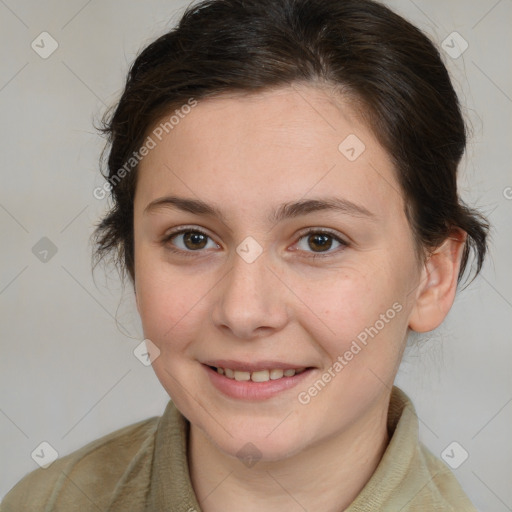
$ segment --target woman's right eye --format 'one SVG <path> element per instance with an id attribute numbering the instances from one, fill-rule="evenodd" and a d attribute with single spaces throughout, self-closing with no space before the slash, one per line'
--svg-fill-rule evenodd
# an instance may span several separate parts
<path id="1" fill-rule="evenodd" d="M 196 229 L 185 228 L 167 234 L 162 241 L 165 247 L 173 252 L 180 253 L 188 253 L 201 252 L 202 249 L 208 248 L 208 239 L 213 244 L 214 248 L 218 246 L 207 234 L 200 230 Z"/>

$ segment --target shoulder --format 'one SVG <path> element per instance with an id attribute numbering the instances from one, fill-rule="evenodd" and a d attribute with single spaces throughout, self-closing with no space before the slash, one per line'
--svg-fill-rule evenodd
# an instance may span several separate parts
<path id="1" fill-rule="evenodd" d="M 39 468 L 28 474 L 9 491 L 0 505 L 0 512 L 37 511 L 68 512 L 94 510 L 105 510 L 111 501 L 117 485 L 134 461 L 141 459 L 151 459 L 154 445 L 154 439 L 159 417 L 152 417 L 117 430 L 91 442 L 79 449 L 58 459 L 45 469 Z"/>
<path id="2" fill-rule="evenodd" d="M 447 510 L 471 512 L 478 512 L 466 494 L 453 472 L 421 442 L 418 443 L 426 466 L 432 478 L 430 487 L 433 494 L 438 500 L 444 504 Z"/>
<path id="3" fill-rule="evenodd" d="M 426 510 L 431 510 L 451 512 L 477 512 L 449 467 L 439 458 L 434 455 L 420 440 L 418 418 L 413 404 L 409 397 L 400 389 L 394 386 L 390 402 L 388 417 L 388 430 L 392 435 L 391 440 L 382 461 L 382 465 L 379 477 L 383 489 L 387 486 L 390 480 L 390 475 L 394 475 L 396 479 L 395 485 L 391 486 L 391 490 L 385 510 L 401 510 L 405 512 L 422 512 Z"/>

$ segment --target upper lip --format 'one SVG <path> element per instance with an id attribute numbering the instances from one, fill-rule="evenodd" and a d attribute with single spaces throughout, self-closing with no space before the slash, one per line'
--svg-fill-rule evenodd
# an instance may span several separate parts
<path id="1" fill-rule="evenodd" d="M 260 370 L 283 369 L 283 370 L 292 369 L 309 368 L 309 365 L 284 363 L 277 361 L 265 360 L 254 362 L 245 362 L 230 360 L 209 360 L 202 363 L 208 366 L 219 367 L 225 369 L 227 368 L 236 371 L 246 371 L 251 372 Z"/>

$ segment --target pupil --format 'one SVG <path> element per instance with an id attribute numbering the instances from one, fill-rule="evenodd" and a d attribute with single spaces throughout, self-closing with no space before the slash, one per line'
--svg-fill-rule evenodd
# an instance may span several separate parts
<path id="1" fill-rule="evenodd" d="M 311 239 L 315 240 L 314 244 L 320 247 L 320 249 L 328 249 L 332 246 L 332 241 L 330 235 L 324 234 L 317 234 L 309 236 L 311 241 Z M 320 243 L 316 242 L 320 239 Z"/>
<path id="2" fill-rule="evenodd" d="M 193 247 L 189 247 L 189 248 L 194 249 L 200 249 L 204 247 L 206 242 L 206 236 L 200 233 L 196 232 L 187 232 L 185 235 L 184 240 L 185 238 L 185 243 L 188 248 L 188 242 L 192 243 Z M 200 244 L 201 240 L 204 243 L 200 246 L 197 245 L 198 241 Z"/>

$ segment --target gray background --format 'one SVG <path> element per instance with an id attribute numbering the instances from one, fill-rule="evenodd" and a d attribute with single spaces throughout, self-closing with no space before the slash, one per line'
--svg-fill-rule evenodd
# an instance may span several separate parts
<path id="1" fill-rule="evenodd" d="M 119 97 L 128 67 L 140 49 L 176 23 L 185 1 L 28 1 L 0 0 L 0 84 L 2 185 L 0 191 L 0 226 L 2 237 L 0 276 L 0 390 L 0 497 L 25 474 L 37 467 L 30 454 L 45 440 L 62 456 L 117 428 L 163 412 L 168 397 L 149 367 L 144 367 L 132 353 L 143 337 L 130 288 L 123 292 L 115 272 L 96 271 L 94 282 L 91 270 L 89 235 L 108 203 L 93 197 L 93 189 L 104 184 L 98 172 L 98 159 L 104 143 L 91 124 Z M 457 441 L 470 455 L 454 473 L 479 510 L 512 511 L 512 445 L 510 438 L 512 411 L 511 333 L 512 291 L 510 220 L 512 206 L 511 139 L 512 100 L 511 47 L 512 1 L 394 0 L 386 3 L 427 32 L 440 45 L 455 30 L 470 44 L 461 57 L 454 59 L 441 49 L 473 129 L 460 180 L 463 197 L 488 215 L 494 227 L 491 253 L 481 276 L 459 295 L 444 325 L 406 351 L 397 382 L 412 398 L 420 419 L 420 439 L 438 456 L 453 441 Z M 44 60 L 30 46 L 43 30 L 49 32 L 60 46 L 51 56 Z M 45 236 L 58 248 L 44 263 L 32 252 L 35 245 Z"/>

